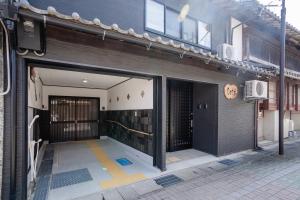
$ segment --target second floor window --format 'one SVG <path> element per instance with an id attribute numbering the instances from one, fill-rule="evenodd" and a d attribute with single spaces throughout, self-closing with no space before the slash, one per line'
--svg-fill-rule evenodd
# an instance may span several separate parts
<path id="1" fill-rule="evenodd" d="M 175 37 L 180 38 L 181 36 L 181 27 L 179 20 L 177 18 L 179 14 L 178 12 L 172 11 L 168 9 L 166 9 L 166 34 Z"/>
<path id="2" fill-rule="evenodd" d="M 154 0 L 145 0 L 146 4 L 145 22 L 146 28 L 149 31 L 155 32 L 157 34 L 161 34 L 165 36 L 179 41 L 186 42 L 190 44 L 206 48 L 207 49 L 211 49 L 211 36 L 212 38 L 211 29 L 211 25 L 208 24 L 199 20 L 197 20 L 188 16 L 182 21 L 178 20 L 179 12 L 180 11 L 176 11 Z"/>
<path id="3" fill-rule="evenodd" d="M 198 21 L 198 44 L 199 44 L 206 47 L 210 47 L 211 45 L 211 29 L 210 25 L 207 24 L 200 21 Z"/>
<path id="4" fill-rule="evenodd" d="M 147 27 L 154 30 L 159 32 L 164 33 L 164 5 L 163 5 L 151 0 L 146 0 L 146 11 L 147 9 L 146 16 L 146 27 Z"/>
<path id="5" fill-rule="evenodd" d="M 182 28 L 183 34 L 183 40 L 193 43 L 197 43 L 197 30 L 196 30 L 197 28 L 196 21 L 192 19 L 188 18 L 187 18 L 183 21 L 182 25 L 183 23 L 183 30 Z"/>

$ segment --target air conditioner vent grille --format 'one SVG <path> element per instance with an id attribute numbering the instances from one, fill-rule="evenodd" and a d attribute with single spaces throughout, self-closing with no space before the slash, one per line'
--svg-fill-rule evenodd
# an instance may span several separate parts
<path id="1" fill-rule="evenodd" d="M 267 99 L 268 92 L 268 86 L 267 82 L 257 80 L 253 80 L 251 81 L 246 81 L 245 86 L 245 99 L 249 100 L 254 99 Z"/>

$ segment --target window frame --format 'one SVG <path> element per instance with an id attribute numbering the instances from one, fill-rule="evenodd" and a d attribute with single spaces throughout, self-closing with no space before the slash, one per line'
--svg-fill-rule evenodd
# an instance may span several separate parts
<path id="1" fill-rule="evenodd" d="M 200 44 L 199 43 L 199 22 L 203 23 L 208 25 L 210 30 L 210 47 L 207 47 L 205 46 L 203 47 L 210 48 L 211 50 L 212 46 L 212 24 L 208 23 L 206 23 L 206 22 L 201 20 L 197 20 L 197 44 L 201 46 L 204 46 Z"/>
<path id="2" fill-rule="evenodd" d="M 195 30 L 196 28 L 196 43 L 190 42 L 186 40 L 183 39 L 183 22 L 180 22 L 180 38 L 178 38 L 168 34 L 166 34 L 166 10 L 169 10 L 178 13 L 180 13 L 180 11 L 165 5 L 165 4 L 157 0 L 151 0 L 163 6 L 164 8 L 164 32 L 157 31 L 157 30 L 147 27 L 146 23 L 147 17 L 146 19 L 147 13 L 147 0 L 144 0 L 144 30 L 150 33 L 162 36 L 169 39 L 179 42 L 183 43 L 209 51 L 212 51 L 212 39 L 213 33 L 212 28 L 212 24 L 208 23 L 203 20 L 199 20 L 189 15 L 188 14 L 186 18 L 188 18 L 194 21 L 196 25 Z M 206 24 L 210 26 L 210 47 L 207 47 L 198 43 L 199 32 L 198 31 L 198 22 L 201 22 Z"/>
<path id="3" fill-rule="evenodd" d="M 199 45 L 198 42 L 198 21 L 200 21 L 196 19 L 188 15 L 187 14 L 186 19 L 192 20 L 195 24 L 196 26 L 195 25 L 196 36 L 195 41 L 196 39 L 196 43 L 191 42 L 187 40 L 184 40 L 183 37 L 183 22 L 181 22 L 181 27 L 182 27 L 181 31 L 181 35 L 182 37 L 180 38 L 181 40 L 191 44 L 194 44 Z"/>
<path id="4" fill-rule="evenodd" d="M 165 36 L 169 38 L 171 38 L 175 40 L 177 39 L 181 39 L 182 37 L 182 27 L 183 29 L 182 24 L 183 23 L 179 22 L 179 30 L 180 34 L 179 32 L 180 37 L 178 38 L 169 34 L 166 33 L 167 23 L 166 24 L 167 18 L 166 19 L 167 11 L 168 10 L 172 12 L 174 12 L 180 14 L 180 12 L 172 8 L 165 6 L 165 20 L 164 18 L 165 24 L 165 29 L 164 33 L 161 33 Z"/>
<path id="5" fill-rule="evenodd" d="M 152 1 L 161 5 L 162 5 L 164 10 L 163 9 L 164 13 L 163 15 L 164 21 L 164 23 L 163 32 L 147 27 L 147 0 L 144 0 L 144 26 L 145 30 L 151 31 L 152 32 L 156 34 L 165 34 L 166 28 L 165 30 L 166 26 L 166 6 L 162 3 L 156 0 L 150 0 Z"/>

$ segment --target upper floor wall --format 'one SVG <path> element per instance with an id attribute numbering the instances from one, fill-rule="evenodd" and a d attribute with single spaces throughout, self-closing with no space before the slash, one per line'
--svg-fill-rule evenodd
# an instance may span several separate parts
<path id="1" fill-rule="evenodd" d="M 45 9 L 49 6 L 54 6 L 58 12 L 70 15 L 74 12 L 78 12 L 81 17 L 92 20 L 97 17 L 105 24 L 118 24 L 120 28 L 127 29 L 132 28 L 139 33 L 147 32 L 150 34 L 168 38 L 176 41 L 181 42 L 214 52 L 216 52 L 218 45 L 226 42 L 227 32 L 227 27 L 230 18 L 222 12 L 218 11 L 218 8 L 207 0 L 125 0 L 74 0 L 71 2 L 68 0 L 47 0 L 43 1 L 37 0 L 29 0 L 32 5 L 39 8 Z M 189 8 L 188 14 L 181 22 L 178 17 L 181 10 L 188 2 Z"/>
<path id="2" fill-rule="evenodd" d="M 276 66 L 280 66 L 280 38 L 278 35 L 274 34 L 270 31 L 263 31 L 258 29 L 253 26 L 247 26 L 243 28 L 243 59 L 264 64 Z M 300 71 L 300 50 L 292 46 L 288 45 L 286 47 L 286 67 L 296 71 Z"/>
<path id="3" fill-rule="evenodd" d="M 39 8 L 45 9 L 49 6 L 55 7 L 57 11 L 69 15 L 77 11 L 81 17 L 92 20 L 97 17 L 106 25 L 117 24 L 123 29 L 133 28 L 136 32 L 141 33 L 146 32 L 150 34 L 170 39 L 209 51 L 216 53 L 219 45 L 232 42 L 236 51 L 234 59 L 251 61 L 269 65 L 279 65 L 280 54 L 279 43 L 279 37 L 270 30 L 264 29 L 255 25 L 254 21 L 246 25 L 242 25 L 244 20 L 234 19 L 224 9 L 220 10 L 217 5 L 208 0 L 128 0 L 73 0 L 71 4 L 69 0 L 29 0 L 32 5 Z M 294 48 L 287 47 L 287 67 L 300 72 L 300 51 Z M 188 9 L 187 15 L 180 19 Z M 185 8 L 188 3 L 189 7 Z"/>

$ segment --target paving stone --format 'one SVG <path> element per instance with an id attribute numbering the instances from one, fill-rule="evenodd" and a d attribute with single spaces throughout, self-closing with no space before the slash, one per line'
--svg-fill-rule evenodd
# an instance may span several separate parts
<path id="1" fill-rule="evenodd" d="M 195 199 L 199 200 L 204 199 L 236 199 L 249 200 L 284 199 L 288 200 L 296 199 L 300 199 L 300 140 L 298 139 L 293 141 L 289 140 L 289 144 L 284 156 L 277 156 L 277 147 L 275 146 L 265 151 L 244 154 L 242 157 L 233 159 L 239 161 L 232 164 L 234 165 L 229 167 L 223 167 L 227 164 L 213 163 L 207 164 L 182 171 L 174 172 L 174 174 L 185 180 L 182 183 L 138 196 L 139 199 Z"/>
<path id="2" fill-rule="evenodd" d="M 103 197 L 101 193 L 96 193 L 94 194 L 93 194 L 86 196 L 73 199 L 71 200 L 84 200 L 82 199 L 87 200 L 102 200 Z"/>
<path id="3" fill-rule="evenodd" d="M 142 181 L 131 185 L 132 188 L 140 195 L 141 195 L 152 192 L 153 191 L 158 190 L 162 188 L 162 186 L 157 185 L 154 180 L 150 179 L 151 180 Z"/>
<path id="4" fill-rule="evenodd" d="M 117 188 L 117 190 L 120 194 L 124 200 L 132 200 L 136 199 L 139 195 L 130 185 L 125 185 L 127 186 L 124 186 Z"/>
<path id="5" fill-rule="evenodd" d="M 119 192 L 115 189 L 109 189 L 111 190 L 106 190 L 101 193 L 103 200 L 124 200 Z"/>

